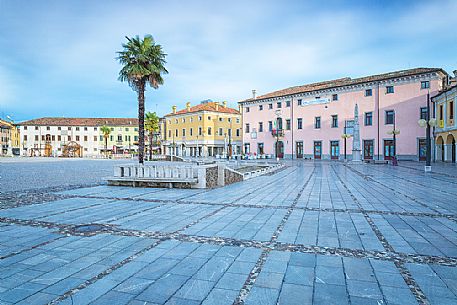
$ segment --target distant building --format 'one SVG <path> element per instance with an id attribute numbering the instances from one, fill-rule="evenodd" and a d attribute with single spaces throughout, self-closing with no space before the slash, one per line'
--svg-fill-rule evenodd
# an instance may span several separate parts
<path id="1" fill-rule="evenodd" d="M 162 144 L 164 148 L 164 152 L 169 155 L 186 156 L 225 156 L 239 154 L 241 151 L 242 138 L 241 131 L 241 114 L 237 109 L 228 108 L 226 102 L 221 103 L 217 102 L 205 101 L 195 106 L 187 103 L 185 109 L 177 111 L 177 107 L 173 105 L 172 113 L 166 115 L 162 123 Z"/>
<path id="2" fill-rule="evenodd" d="M 79 118 L 47 117 L 27 121 L 17 124 L 21 131 L 21 151 L 23 156 L 58 156 L 93 157 L 105 154 L 105 141 L 104 136 L 100 129 L 103 125 L 110 128 L 110 133 L 107 140 L 107 150 L 109 154 L 123 154 L 137 152 L 138 138 L 138 119 L 134 118 Z"/>
<path id="3" fill-rule="evenodd" d="M 0 119 L 0 155 L 19 155 L 19 131 L 17 127 L 11 122 Z"/>
<path id="4" fill-rule="evenodd" d="M 344 145 L 343 134 L 351 134 L 354 121 L 354 106 L 358 104 L 362 154 L 364 159 L 392 159 L 395 154 L 399 159 L 418 160 L 425 160 L 426 145 L 424 129 L 419 126 L 418 122 L 426 113 L 427 93 L 435 95 L 446 86 L 448 74 L 440 68 L 417 68 L 352 79 L 348 77 L 334 80 L 297 86 L 276 91 L 239 102 L 242 108 L 244 152 L 254 154 L 277 154 L 281 158 L 342 159 L 344 155 Z M 347 139 L 347 153 L 351 156 L 352 138 Z M 400 132 L 394 141 L 392 134 L 393 127 Z"/>
<path id="5" fill-rule="evenodd" d="M 457 146 L 456 142 L 457 136 L 457 121 L 456 117 L 457 103 L 457 84 L 454 85 L 435 96 L 432 99 L 434 103 L 437 123 L 434 134 L 435 138 L 435 155 L 437 161 L 450 162 L 455 163 L 457 158 Z"/>

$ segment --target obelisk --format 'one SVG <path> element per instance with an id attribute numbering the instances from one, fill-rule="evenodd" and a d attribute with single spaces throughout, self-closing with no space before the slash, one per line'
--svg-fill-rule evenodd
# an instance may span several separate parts
<path id="1" fill-rule="evenodd" d="M 360 162 L 362 161 L 361 152 L 360 133 L 360 129 L 358 117 L 358 104 L 355 105 L 354 116 L 353 139 L 352 158 L 352 162 Z"/>

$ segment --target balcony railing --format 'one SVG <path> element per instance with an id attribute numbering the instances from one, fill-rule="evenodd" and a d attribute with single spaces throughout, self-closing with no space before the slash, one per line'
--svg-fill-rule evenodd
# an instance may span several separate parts
<path id="1" fill-rule="evenodd" d="M 280 137 L 283 137 L 284 135 L 284 130 L 282 129 L 274 129 L 272 130 L 272 134 L 275 138 L 276 136 Z"/>

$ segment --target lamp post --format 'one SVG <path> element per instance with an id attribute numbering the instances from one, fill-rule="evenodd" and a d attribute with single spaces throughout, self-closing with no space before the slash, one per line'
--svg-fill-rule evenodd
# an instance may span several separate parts
<path id="1" fill-rule="evenodd" d="M 281 112 L 280 110 L 276 110 L 275 115 L 276 113 L 276 143 L 275 148 L 276 146 L 275 152 L 276 160 L 279 161 L 279 146 L 278 148 L 279 140 L 279 120 L 281 116 Z"/>
<path id="2" fill-rule="evenodd" d="M 396 129 L 396 115 L 394 111 L 393 116 L 393 128 L 392 130 L 387 132 L 387 134 L 392 135 L 393 135 L 394 148 L 393 159 L 392 165 L 395 166 L 397 166 L 396 149 L 396 136 L 400 134 L 400 130 Z"/>
<path id="3" fill-rule="evenodd" d="M 347 144 L 347 139 L 351 137 L 352 137 L 352 135 L 347 133 L 346 132 L 346 127 L 344 127 L 344 132 L 341 137 L 344 139 L 344 159 L 345 163 L 347 160 L 347 148 L 346 150 Z"/>
<path id="4" fill-rule="evenodd" d="M 419 126 L 423 128 L 426 128 L 426 164 L 424 168 L 425 173 L 426 172 L 430 172 L 431 170 L 431 134 L 430 132 L 432 127 L 436 126 L 436 120 L 435 118 L 431 118 L 430 113 L 430 94 L 428 91 L 427 96 L 427 108 L 426 119 L 420 119 L 418 122 Z"/>

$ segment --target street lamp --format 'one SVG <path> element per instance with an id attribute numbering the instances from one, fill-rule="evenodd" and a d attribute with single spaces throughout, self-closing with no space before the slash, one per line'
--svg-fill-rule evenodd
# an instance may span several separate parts
<path id="1" fill-rule="evenodd" d="M 346 132 L 346 127 L 344 127 L 345 132 L 343 133 L 341 137 L 344 139 L 344 159 L 346 163 L 347 159 L 347 148 L 346 150 L 347 143 L 347 139 L 352 137 L 352 135 L 347 133 Z"/>
<path id="2" fill-rule="evenodd" d="M 279 161 L 279 146 L 278 148 L 279 140 L 279 120 L 281 117 L 281 112 L 280 110 L 276 110 L 275 112 L 276 116 L 276 148 L 275 150 L 276 160 Z"/>
<path id="3" fill-rule="evenodd" d="M 418 122 L 419 126 L 423 128 L 426 128 L 426 164 L 424 168 L 425 173 L 426 172 L 430 172 L 431 170 L 431 133 L 430 135 L 431 128 L 429 127 L 433 127 L 437 125 L 437 122 L 435 118 L 431 118 L 430 115 L 430 95 L 428 91 L 427 98 L 427 108 L 426 119 L 420 119 Z"/>
<path id="4" fill-rule="evenodd" d="M 394 149 L 392 164 L 393 166 L 397 166 L 396 149 L 396 136 L 400 134 L 400 130 L 396 129 L 395 125 L 396 123 L 396 116 L 394 111 L 393 120 L 393 128 L 392 130 L 387 132 L 387 134 L 392 135 L 393 135 Z"/>

